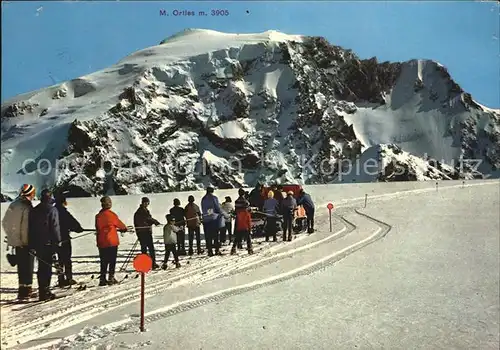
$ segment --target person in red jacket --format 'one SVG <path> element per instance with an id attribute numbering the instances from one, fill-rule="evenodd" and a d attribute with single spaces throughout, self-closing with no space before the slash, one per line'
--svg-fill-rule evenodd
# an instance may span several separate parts
<path id="1" fill-rule="evenodd" d="M 110 285 L 119 283 L 114 276 L 119 242 L 118 231 L 127 233 L 128 229 L 126 226 L 111 209 L 112 205 L 111 197 L 105 196 L 100 199 L 102 208 L 95 218 L 96 235 L 97 241 L 97 246 L 99 250 L 100 264 L 100 281 L 99 286 Z M 109 267 L 109 280 L 106 282 L 106 274 L 108 271 Z"/>
<path id="2" fill-rule="evenodd" d="M 232 255 L 236 254 L 237 249 L 238 245 L 241 245 L 243 239 L 246 239 L 247 243 L 247 249 L 249 254 L 253 254 L 252 245 L 250 231 L 251 233 L 251 225 L 252 219 L 251 221 L 250 207 L 245 210 L 238 210 L 236 214 L 236 229 L 234 242 L 231 251 Z"/>

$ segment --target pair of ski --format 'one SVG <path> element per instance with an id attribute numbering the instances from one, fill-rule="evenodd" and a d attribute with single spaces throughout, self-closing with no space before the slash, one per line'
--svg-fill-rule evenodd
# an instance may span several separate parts
<path id="1" fill-rule="evenodd" d="M 76 285 L 68 287 L 63 287 L 59 293 L 59 290 L 54 298 L 41 301 L 33 298 L 38 298 L 38 296 L 25 300 L 19 300 L 17 299 L 11 302 L 5 303 L 8 305 L 12 304 L 16 305 L 17 304 L 21 304 L 21 306 L 12 311 L 21 311 L 36 305 L 43 304 L 52 301 L 58 300 L 73 295 L 78 292 L 87 290 L 93 288 L 100 287 L 97 285 L 93 286 L 89 286 L 84 283 L 80 283 Z M 119 285 L 125 278 L 117 282 L 119 283 L 113 285 Z"/>

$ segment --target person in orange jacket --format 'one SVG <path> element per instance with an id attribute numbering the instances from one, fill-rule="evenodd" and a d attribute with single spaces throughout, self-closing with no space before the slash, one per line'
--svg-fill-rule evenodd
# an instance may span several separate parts
<path id="1" fill-rule="evenodd" d="M 252 219 L 251 221 L 250 207 L 242 210 L 241 209 L 236 212 L 236 229 L 234 242 L 231 251 L 231 255 L 237 254 L 236 253 L 238 245 L 241 245 L 243 239 L 246 239 L 247 245 L 248 254 L 253 254 L 252 244 L 251 239 L 251 227 Z"/>
<path id="2" fill-rule="evenodd" d="M 110 196 L 103 196 L 100 201 L 102 208 L 95 218 L 96 235 L 97 241 L 97 246 L 99 250 L 100 264 L 100 281 L 99 286 L 110 285 L 119 283 L 114 276 L 119 242 L 118 231 L 123 232 L 127 232 L 128 230 L 127 226 L 118 218 L 117 214 L 111 211 L 112 203 Z M 106 282 L 106 274 L 108 271 L 109 267 L 109 280 Z"/>

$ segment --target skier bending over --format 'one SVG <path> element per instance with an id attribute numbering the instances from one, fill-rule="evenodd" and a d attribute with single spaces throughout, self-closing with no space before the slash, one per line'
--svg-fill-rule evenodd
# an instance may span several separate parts
<path id="1" fill-rule="evenodd" d="M 300 192 L 300 196 L 297 202 L 297 205 L 302 205 L 305 211 L 307 219 L 307 227 L 308 233 L 313 233 L 314 231 L 314 218 L 315 208 L 314 203 L 310 195 L 307 193 L 302 189 Z"/>
<path id="2" fill-rule="evenodd" d="M 119 282 L 114 278 L 116 264 L 117 254 L 119 243 L 119 239 L 117 231 L 123 232 L 127 232 L 128 230 L 125 224 L 118 218 L 117 214 L 111 211 L 112 203 L 110 196 L 105 196 L 100 199 L 102 208 L 95 218 L 97 246 L 99 250 L 100 264 L 100 281 L 99 286 L 116 284 Z M 106 282 L 106 274 L 108 271 L 109 267 L 109 280 Z"/>

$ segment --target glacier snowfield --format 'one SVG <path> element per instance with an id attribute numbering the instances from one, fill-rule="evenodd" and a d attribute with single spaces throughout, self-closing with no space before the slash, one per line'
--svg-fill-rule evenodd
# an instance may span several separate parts
<path id="1" fill-rule="evenodd" d="M 260 238 L 255 240 L 256 255 L 248 256 L 243 249 L 235 256 L 181 258 L 182 268 L 150 273 L 146 278 L 146 333 L 139 333 L 139 279 L 135 279 L 131 265 L 116 277 L 130 276 L 120 286 L 94 287 L 59 300 L 24 308 L 19 305 L 1 305 L 2 349 L 109 349 L 132 348 L 157 349 L 287 349 L 298 348 L 335 349 L 403 348 L 422 349 L 452 348 L 463 349 L 499 349 L 500 184 L 498 180 L 472 181 L 408 182 L 305 186 L 317 204 L 317 231 L 314 235 L 300 234 L 290 243 L 266 243 Z M 96 285 L 99 267 L 94 237 L 90 235 L 73 241 L 74 278 L 91 286 Z M 193 193 L 198 203 L 203 192 L 150 194 L 152 215 L 162 222 L 175 197 L 185 203 L 188 195 Z M 91 228 L 99 206 L 98 198 L 70 199 L 69 209 L 86 228 Z M 5 245 L 1 246 L 1 302 L 15 298 L 16 279 L 15 271 L 5 260 Z M 115 196 L 113 209 L 129 226 L 142 195 Z M 121 238 L 118 270 L 136 238 L 132 233 Z M 159 258 L 163 252 L 160 228 L 154 228 Z M 331 233 L 326 205 L 329 201 L 335 205 Z M 216 190 L 218 197 L 236 196 L 236 190 Z M 2 203 L 2 217 L 8 204 Z"/>

